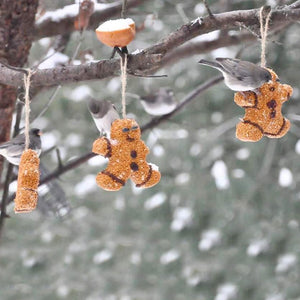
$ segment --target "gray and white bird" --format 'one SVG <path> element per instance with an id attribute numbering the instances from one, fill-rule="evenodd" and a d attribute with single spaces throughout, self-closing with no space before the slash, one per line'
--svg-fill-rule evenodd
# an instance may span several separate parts
<path id="1" fill-rule="evenodd" d="M 233 91 L 247 91 L 254 90 L 258 88 L 265 83 L 271 81 L 272 77 L 271 73 L 267 69 L 250 62 L 237 59 L 225 58 L 216 58 L 215 62 L 202 59 L 198 63 L 205 65 L 215 68 L 222 72 L 224 79 L 225 84 Z"/>
<path id="2" fill-rule="evenodd" d="M 160 87 L 155 93 L 140 97 L 141 102 L 145 110 L 148 114 L 158 116 L 167 114 L 174 110 L 176 106 L 176 103 L 172 89 L 171 89 L 167 87 Z"/>
<path id="3" fill-rule="evenodd" d="M 22 133 L 9 141 L 4 143 L 0 145 L 0 155 L 4 156 L 11 164 L 15 165 L 19 165 L 21 156 L 25 148 L 25 137 L 24 133 Z M 30 142 L 29 144 L 29 148 L 37 152 L 39 156 L 41 152 L 41 139 L 40 137 L 42 133 L 40 129 L 36 128 L 32 128 L 29 133 Z"/>
<path id="4" fill-rule="evenodd" d="M 88 108 L 99 131 L 103 136 L 104 132 L 108 137 L 110 134 L 111 125 L 115 120 L 120 118 L 118 113 L 115 107 L 112 103 L 105 100 L 97 100 L 91 97 L 90 96 L 87 100 L 87 102 Z"/>

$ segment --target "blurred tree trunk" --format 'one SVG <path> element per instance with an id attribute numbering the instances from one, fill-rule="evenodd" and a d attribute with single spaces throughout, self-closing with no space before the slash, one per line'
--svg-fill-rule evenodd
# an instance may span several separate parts
<path id="1" fill-rule="evenodd" d="M 0 0 L 0 60 L 12 66 L 22 67 L 27 61 L 33 38 L 33 31 L 36 11 L 38 6 L 38 0 Z M 16 88 L 4 85 L 0 85 L 0 143 L 7 141 L 10 137 L 10 131 L 13 111 L 14 111 L 16 96 Z M 0 162 L 0 177 L 2 173 L 3 163 L 3 158 L 1 155 Z"/>

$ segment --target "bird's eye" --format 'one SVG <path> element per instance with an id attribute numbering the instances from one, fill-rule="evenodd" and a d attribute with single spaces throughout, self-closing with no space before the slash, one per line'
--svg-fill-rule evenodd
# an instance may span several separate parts
<path id="1" fill-rule="evenodd" d="M 124 128 L 123 127 L 122 132 L 126 133 L 124 132 L 129 132 L 130 129 L 128 128 Z"/>
<path id="2" fill-rule="evenodd" d="M 139 129 L 138 128 L 138 126 L 134 126 L 130 129 L 135 130 Z"/>

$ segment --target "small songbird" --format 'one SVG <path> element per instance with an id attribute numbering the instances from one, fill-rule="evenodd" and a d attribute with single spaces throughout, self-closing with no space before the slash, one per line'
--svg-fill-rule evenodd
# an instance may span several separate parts
<path id="1" fill-rule="evenodd" d="M 154 93 L 149 95 L 143 96 L 140 97 L 141 102 L 146 112 L 151 115 L 155 115 L 158 116 L 167 114 L 174 110 L 176 106 L 176 104 L 173 91 L 170 88 L 166 87 L 161 87 Z"/>
<path id="2" fill-rule="evenodd" d="M 105 133 L 109 137 L 111 125 L 113 121 L 120 118 L 118 113 L 114 105 L 111 103 L 105 100 L 97 100 L 91 97 L 87 98 L 87 102 L 88 108 L 99 131 L 102 136 Z"/>
<path id="3" fill-rule="evenodd" d="M 272 77 L 270 72 L 265 68 L 259 66 L 247 61 L 242 61 L 238 59 L 224 58 L 216 58 L 216 61 L 209 61 L 202 59 L 198 63 L 206 65 L 215 68 L 222 72 L 224 79 L 225 84 L 233 91 L 247 91 L 254 90 L 258 88 L 265 83 L 271 81 Z"/>
<path id="4" fill-rule="evenodd" d="M 11 140 L 0 145 L 0 155 L 4 156 L 10 163 L 15 165 L 19 165 L 21 156 L 22 154 L 25 149 L 25 135 L 26 134 L 22 133 Z M 40 129 L 36 128 L 30 129 L 29 136 L 30 139 L 29 148 L 37 152 L 39 156 L 41 152 L 41 139 L 40 137 L 42 133 Z"/>

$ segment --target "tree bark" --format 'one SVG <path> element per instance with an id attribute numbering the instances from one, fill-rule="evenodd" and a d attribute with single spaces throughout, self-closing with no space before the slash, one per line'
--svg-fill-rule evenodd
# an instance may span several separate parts
<path id="1" fill-rule="evenodd" d="M 38 0 L 0 0 L 0 60 L 5 62 L 13 66 L 21 67 L 26 63 L 33 39 L 33 31 L 36 11 L 38 4 Z M 0 143 L 7 141 L 10 137 L 10 131 L 13 112 L 14 110 L 17 93 L 16 92 L 16 88 L 5 85 L 0 85 Z M 0 176 L 2 173 L 3 159 L 1 156 L 0 161 Z"/>

